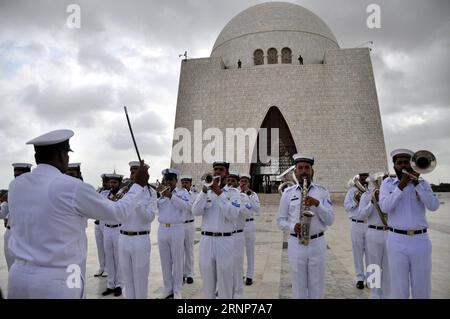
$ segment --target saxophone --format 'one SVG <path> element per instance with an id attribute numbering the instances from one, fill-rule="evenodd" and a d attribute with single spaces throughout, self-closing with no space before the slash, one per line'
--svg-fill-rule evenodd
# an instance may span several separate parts
<path id="1" fill-rule="evenodd" d="M 315 214 L 311 211 L 309 209 L 306 205 L 306 198 L 308 193 L 307 184 L 307 178 L 305 177 L 303 178 L 302 197 L 302 203 L 300 208 L 299 221 L 301 228 L 299 239 L 299 244 L 307 246 L 310 240 L 310 229 L 311 221 Z M 298 185 L 298 181 L 294 173 L 293 176 Z"/>

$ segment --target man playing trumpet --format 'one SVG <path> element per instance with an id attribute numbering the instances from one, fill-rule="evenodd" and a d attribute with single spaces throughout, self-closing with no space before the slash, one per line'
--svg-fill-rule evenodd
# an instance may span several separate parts
<path id="1" fill-rule="evenodd" d="M 288 241 L 288 255 L 292 279 L 293 298 L 300 299 L 314 299 L 323 298 L 324 294 L 325 282 L 326 252 L 326 241 L 324 235 L 325 229 L 333 223 L 334 219 L 334 214 L 331 201 L 327 189 L 311 181 L 312 176 L 314 160 L 312 156 L 301 154 L 296 154 L 293 156 L 295 167 L 294 173 L 298 181 L 303 181 L 306 177 L 306 183 L 300 183 L 286 188 L 281 197 L 277 222 L 280 229 L 290 233 Z M 299 239 L 302 229 L 300 218 L 302 203 L 304 203 L 307 208 L 314 213 L 314 217 L 312 217 L 309 230 L 310 238 L 302 238 L 307 244 L 300 244 Z M 302 189 L 304 184 L 306 184 L 306 189 Z M 308 194 L 303 198 L 302 193 Z"/>
<path id="2" fill-rule="evenodd" d="M 431 298 L 431 242 L 427 233 L 428 224 L 425 216 L 426 210 L 435 211 L 439 208 L 439 201 L 428 183 L 423 179 L 419 178 L 419 173 L 413 170 L 411 166 L 411 159 L 415 154 L 407 149 L 397 149 L 391 152 L 396 178 L 388 178 L 383 181 L 380 190 L 380 206 L 382 211 L 388 214 L 388 220 L 389 232 L 387 242 L 387 247 L 390 271 L 391 293 L 391 298 L 409 298 L 411 288 L 413 298 Z M 430 161 L 428 166 L 435 165 L 434 161 Z"/>

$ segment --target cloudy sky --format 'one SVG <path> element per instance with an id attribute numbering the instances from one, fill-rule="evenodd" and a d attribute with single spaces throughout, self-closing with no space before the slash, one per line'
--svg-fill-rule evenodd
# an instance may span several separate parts
<path id="1" fill-rule="evenodd" d="M 197 58 L 209 56 L 216 37 L 231 18 L 248 7 L 267 1 L 244 0 L 86 1 L 76 0 L 64 1 L 38 0 L 34 1 L 0 0 L 0 188 L 6 188 L 12 177 L 11 162 L 34 162 L 32 147 L 24 145 L 26 141 L 40 134 L 54 129 L 69 128 L 76 132 L 70 143 L 75 151 L 71 156 L 71 162 L 82 162 L 82 170 L 86 181 L 96 186 L 100 183 L 99 174 L 114 170 L 123 174 L 128 174 L 128 161 L 136 159 L 123 111 L 123 105 L 127 105 L 142 157 L 151 164 L 151 180 L 159 178 L 161 170 L 169 165 L 175 114 L 180 64 L 179 54 L 187 50 L 189 57 Z M 352 48 L 368 41 L 374 41 L 372 57 L 387 150 L 399 147 L 431 150 L 437 157 L 438 167 L 426 178 L 435 183 L 450 182 L 450 62 L 450 1 L 332 0 L 290 1 L 304 6 L 322 18 L 335 34 L 341 48 Z M 381 9 L 381 29 L 369 29 L 366 25 L 367 5 L 377 3 Z M 77 3 L 81 9 L 81 29 L 67 28 L 67 5 Z"/>

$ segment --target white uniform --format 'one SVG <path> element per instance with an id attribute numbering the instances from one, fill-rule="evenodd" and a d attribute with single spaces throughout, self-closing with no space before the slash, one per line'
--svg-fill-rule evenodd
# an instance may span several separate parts
<path id="1" fill-rule="evenodd" d="M 104 227 L 105 227 L 103 222 L 97 220 L 95 224 L 95 236 L 97 249 L 99 264 L 99 273 L 105 272 L 106 268 L 105 256 L 104 243 Z M 101 196 L 108 197 L 109 193 L 109 190 L 105 190 L 100 192 Z"/>
<path id="2" fill-rule="evenodd" d="M 10 222 L 11 215 L 9 214 L 9 210 L 8 203 L 4 202 L 0 204 L 0 219 L 7 219 L 6 228 L 7 228 L 4 233 L 4 253 L 7 265 L 8 271 L 9 271 L 14 261 L 14 258 L 11 253 L 8 247 L 8 243 L 10 238 L 11 233 L 10 229 L 11 221 Z"/>
<path id="3" fill-rule="evenodd" d="M 422 179 L 416 187 L 410 182 L 402 191 L 398 188 L 399 182 L 398 178 L 388 178 L 383 181 L 380 190 L 380 206 L 383 212 L 388 213 L 388 224 L 391 229 L 388 234 L 387 245 L 391 285 L 391 298 L 409 298 L 411 288 L 412 298 L 431 298 L 431 242 L 427 233 L 420 233 L 428 227 L 425 214 L 426 210 L 435 211 L 439 208 L 439 201 L 426 181 Z M 408 235 L 395 232 L 396 231 L 420 231 L 415 234 Z"/>
<path id="4" fill-rule="evenodd" d="M 184 230 L 185 212 L 189 206 L 189 193 L 184 188 L 174 188 L 170 199 L 166 197 L 160 197 L 157 201 L 159 216 L 158 220 L 160 224 L 158 232 L 158 242 L 164 285 L 164 294 L 181 294 L 181 290 L 183 281 L 184 242 Z"/>
<path id="5" fill-rule="evenodd" d="M 311 237 L 308 247 L 299 243 L 299 239 L 295 235 L 294 229 L 295 224 L 299 223 L 299 216 L 302 200 L 301 187 L 294 185 L 284 190 L 280 201 L 279 212 L 277 223 L 280 229 L 290 233 L 288 241 L 288 255 L 292 278 L 292 282 L 293 298 L 300 299 L 315 299 L 324 297 L 325 283 L 326 251 L 326 242 L 324 234 L 326 227 L 331 225 L 334 221 L 334 214 L 331 201 L 327 189 L 319 185 L 312 183 L 307 194 L 321 202 L 317 207 L 308 208 L 316 215 L 311 219 L 310 233 Z"/>
<path id="6" fill-rule="evenodd" d="M 139 197 L 136 200 L 132 208 L 136 213 L 131 215 L 122 223 L 119 239 L 119 255 L 121 272 L 125 287 L 125 296 L 129 299 L 146 299 L 148 294 L 149 264 L 150 260 L 151 246 L 150 237 L 151 223 L 154 219 L 157 212 L 157 193 L 151 187 L 145 186 Z"/>
<path id="7" fill-rule="evenodd" d="M 133 200 L 142 189 L 140 185 L 135 184 L 120 202 L 112 202 L 99 195 L 92 186 L 70 176 L 63 174 L 55 167 L 45 164 L 40 164 L 30 173 L 21 175 L 12 181 L 9 187 L 9 209 L 14 212 L 14 218 L 11 225 L 11 237 L 8 245 L 16 259 L 9 273 L 8 290 L 8 298 L 81 298 L 84 294 L 84 279 L 81 274 L 86 258 L 87 248 L 86 227 L 88 218 L 121 221 L 131 214 L 131 207 Z"/>
<path id="8" fill-rule="evenodd" d="M 251 192 L 253 193 L 249 197 L 250 202 L 249 211 L 249 215 L 246 221 L 244 229 L 245 243 L 246 252 L 247 260 L 247 267 L 246 278 L 250 278 L 253 279 L 254 275 L 254 258 L 255 250 L 256 230 L 256 226 L 254 221 L 255 215 L 259 215 L 260 204 L 258 196 L 255 192 Z"/>
<path id="9" fill-rule="evenodd" d="M 249 210 L 250 204 L 248 196 L 244 193 L 241 193 L 238 189 L 239 195 L 240 193 L 241 202 L 239 215 L 237 217 L 234 222 L 234 230 L 232 235 L 234 243 L 234 256 L 233 279 L 233 299 L 241 299 L 243 294 L 243 266 L 245 250 L 245 242 L 244 229 L 246 220 L 249 216 Z"/>
<path id="10" fill-rule="evenodd" d="M 222 189 L 222 193 L 218 196 L 209 189 L 206 195 L 204 192 L 200 192 L 192 207 L 193 215 L 202 216 L 199 263 L 203 284 L 203 290 L 206 299 L 215 299 L 216 286 L 218 290 L 218 298 L 223 299 L 231 299 L 233 291 L 233 258 L 230 258 L 233 254 L 234 241 L 231 235 L 234 229 L 234 221 L 238 216 L 240 208 L 240 195 L 236 189 L 233 188 L 229 189 Z"/>
<path id="11" fill-rule="evenodd" d="M 194 216 L 192 212 L 192 206 L 198 194 L 197 192 L 190 191 L 189 194 L 190 195 L 189 208 L 185 212 L 185 221 L 184 228 L 185 232 L 184 245 L 184 266 L 183 277 L 193 277 L 194 265 L 194 250 L 195 228 L 195 221 Z"/>
<path id="12" fill-rule="evenodd" d="M 377 299 L 384 299 L 389 298 L 390 287 L 390 280 L 388 258 L 386 242 L 388 234 L 386 226 L 382 222 L 376 209 L 371 201 L 373 195 L 374 189 L 370 186 L 368 191 L 364 193 L 361 197 L 358 214 L 354 217 L 358 219 L 368 221 L 368 228 L 366 234 L 366 247 L 367 265 L 377 265 L 381 268 L 380 288 L 374 287 L 371 290 L 372 298 Z M 373 281 L 371 285 L 376 285 Z"/>
<path id="13" fill-rule="evenodd" d="M 354 201 L 354 195 L 357 190 L 357 187 L 351 187 L 348 191 L 345 197 L 344 204 L 344 209 L 348 212 L 351 223 L 350 227 L 352 247 L 353 256 L 356 275 L 356 281 L 365 281 L 366 275 L 365 277 L 366 270 L 364 263 L 365 260 L 367 266 L 367 255 L 365 254 L 367 225 L 365 221 L 357 218 L 358 210 L 358 203 Z"/>
<path id="14" fill-rule="evenodd" d="M 108 274 L 107 281 L 107 288 L 112 289 L 119 288 L 123 288 L 123 279 L 120 265 L 119 248 L 119 240 L 120 230 L 121 224 L 110 220 L 104 220 L 104 222 L 102 225 L 103 235 L 103 239 L 105 258 L 105 267 Z M 112 194 L 110 190 L 106 197 L 108 197 Z"/>

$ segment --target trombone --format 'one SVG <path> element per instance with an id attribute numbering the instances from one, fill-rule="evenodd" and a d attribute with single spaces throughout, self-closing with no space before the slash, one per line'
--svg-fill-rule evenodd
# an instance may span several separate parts
<path id="1" fill-rule="evenodd" d="M 437 163 L 434 154 L 429 151 L 423 150 L 419 150 L 412 155 L 411 162 L 411 167 L 413 171 L 419 174 L 423 174 L 431 172 L 435 169 Z M 413 180 L 417 181 L 418 177 L 412 174 L 405 169 L 403 169 L 402 172 L 407 175 Z"/>

